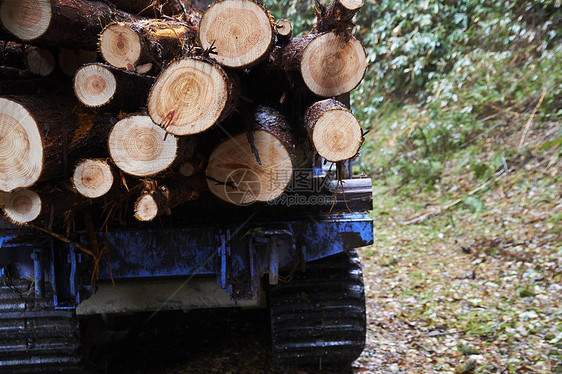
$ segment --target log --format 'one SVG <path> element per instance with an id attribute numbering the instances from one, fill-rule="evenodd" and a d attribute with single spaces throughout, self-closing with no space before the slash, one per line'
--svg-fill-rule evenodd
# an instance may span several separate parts
<path id="1" fill-rule="evenodd" d="M 172 209 L 186 202 L 196 200 L 200 194 L 206 187 L 204 179 L 200 177 L 186 177 L 176 176 L 161 181 L 151 180 L 145 181 L 143 190 L 135 203 L 134 209 L 135 213 L 135 218 L 140 221 L 151 221 L 160 216 L 165 215 L 170 215 Z"/>
<path id="2" fill-rule="evenodd" d="M 307 109 L 304 120 L 306 129 L 314 147 L 319 155 L 332 162 L 347 160 L 356 156 L 363 141 L 363 134 L 360 123 L 350 110 L 343 104 L 334 99 L 326 99 L 315 103 Z"/>
<path id="3" fill-rule="evenodd" d="M 97 141 L 97 137 L 93 135 L 101 125 L 95 122 L 96 113 L 82 112 L 76 110 L 74 103 L 67 97 L 27 96 L 6 96 L 0 98 L 0 191 L 9 192 L 20 187 L 28 187 L 40 180 L 67 175 L 68 168 L 74 158 L 84 156 L 84 151 Z"/>
<path id="4" fill-rule="evenodd" d="M 317 14 L 317 20 L 312 30 L 313 33 L 319 33 L 332 31 L 336 31 L 336 33 L 348 33 L 353 26 L 352 18 L 363 5 L 363 0 L 334 0 L 331 4 L 326 7 L 318 3 Z"/>
<path id="5" fill-rule="evenodd" d="M 351 91 L 362 81 L 367 65 L 367 56 L 362 43 L 350 35 L 338 35 L 334 32 L 320 34 L 309 34 L 303 37 L 293 39 L 284 47 L 275 49 L 270 55 L 271 66 L 288 72 L 293 71 L 299 71 L 307 87 L 315 94 L 322 97 L 331 97 L 340 95 Z"/>
<path id="6" fill-rule="evenodd" d="M 109 136 L 108 142 L 109 152 L 112 160 L 122 171 L 133 176 L 144 177 L 156 175 L 171 166 L 176 157 L 177 149 L 177 141 L 175 136 L 167 134 L 164 130 L 153 122 L 148 115 L 133 115 L 119 121 L 113 128 Z"/>
<path id="7" fill-rule="evenodd" d="M 235 108 L 238 97 L 238 82 L 235 76 L 229 75 L 217 64 L 210 60 L 198 58 L 184 58 L 171 64 L 159 75 L 148 96 L 148 112 L 153 121 L 161 126 L 168 132 L 175 135 L 187 135 L 196 134 L 206 130 L 232 113 Z"/>
<path id="8" fill-rule="evenodd" d="M 42 202 L 40 196 L 35 192 L 27 188 L 23 188 L 4 195 L 0 204 L 6 217 L 11 222 L 19 225 L 30 222 L 38 218 L 42 208 Z"/>
<path id="9" fill-rule="evenodd" d="M 7 30 L 23 41 L 33 41 L 34 45 L 50 45 L 91 50 L 96 50 L 98 35 L 106 24 L 118 19 L 129 20 L 134 17 L 129 14 L 118 10 L 113 6 L 101 1 L 71 0 L 3 0 L 0 7 L 0 16 L 2 23 Z"/>
<path id="10" fill-rule="evenodd" d="M 12 67 L 20 69 L 28 69 L 31 73 L 42 76 L 48 76 L 53 72 L 56 66 L 53 54 L 47 49 L 22 44 L 13 42 L 8 42 L 0 41 L 0 65 Z"/>
<path id="11" fill-rule="evenodd" d="M 274 41 L 274 36 L 272 20 L 265 8 L 253 0 L 224 0 L 213 3 L 204 13 L 199 26 L 199 41 L 204 50 L 212 47 L 216 55 L 212 55 L 221 65 L 236 68 L 244 68 L 252 66 L 265 59 Z"/>
<path id="12" fill-rule="evenodd" d="M 103 106 L 106 108 L 110 105 L 117 110 L 129 112 L 136 111 L 141 107 L 146 105 L 146 98 L 155 79 L 152 77 L 118 69 L 111 66 L 99 63 L 85 64 L 76 72 L 73 83 L 74 93 L 80 102 L 89 107 L 99 107 Z"/>
<path id="13" fill-rule="evenodd" d="M 274 25 L 274 30 L 277 35 L 278 41 L 282 42 L 283 43 L 288 43 L 292 37 L 293 33 L 293 29 L 292 25 L 290 21 L 286 19 L 281 19 L 277 21 L 276 21 Z"/>
<path id="14" fill-rule="evenodd" d="M 58 54 L 58 63 L 61 70 L 66 76 L 73 77 L 78 69 L 85 64 L 92 63 L 97 61 L 97 52 L 95 51 L 76 49 L 60 48 Z"/>
<path id="15" fill-rule="evenodd" d="M 309 158 L 308 147 L 304 144 L 298 144 L 286 120 L 277 111 L 260 105 L 256 110 L 254 115 L 255 123 L 250 137 L 245 131 L 223 142 L 211 153 L 205 173 L 209 190 L 216 196 L 223 200 L 236 205 L 247 205 L 257 202 L 267 202 L 273 200 L 282 194 L 289 184 L 292 178 L 294 169 L 304 166 Z M 259 161 L 258 163 L 255 152 L 251 149 L 257 150 Z"/>
<path id="16" fill-rule="evenodd" d="M 114 179 L 112 169 L 106 160 L 100 159 L 84 159 L 77 164 L 73 173 L 72 182 L 75 189 L 82 195 L 89 198 L 97 198 L 106 194 L 112 187 Z"/>
<path id="17" fill-rule="evenodd" d="M 160 18 L 163 16 L 175 16 L 183 13 L 184 9 L 190 14 L 190 10 L 195 9 L 190 2 L 183 0 L 108 0 L 118 8 L 130 13 L 147 17 L 156 18 Z"/>
<path id="18" fill-rule="evenodd" d="M 160 67 L 170 61 L 185 54 L 187 46 L 194 45 L 197 35 L 196 26 L 200 17 L 193 15 L 193 25 L 182 22 L 167 20 L 140 20 L 133 22 L 114 22 L 105 27 L 99 38 L 99 49 L 102 56 L 107 63 L 118 68 L 135 71 L 149 64 Z"/>

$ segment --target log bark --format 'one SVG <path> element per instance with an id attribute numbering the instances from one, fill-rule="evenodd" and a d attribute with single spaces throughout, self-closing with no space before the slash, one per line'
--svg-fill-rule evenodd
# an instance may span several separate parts
<path id="1" fill-rule="evenodd" d="M 196 9 L 190 2 L 183 0 L 108 0 L 118 8 L 133 14 L 153 18 L 160 18 L 163 16 L 174 16 L 184 14 L 184 9 L 189 16 Z M 197 13 L 202 13 L 199 9 Z"/>
<path id="2" fill-rule="evenodd" d="M 356 156 L 363 141 L 363 133 L 360 124 L 351 111 L 345 105 L 334 99 L 327 99 L 315 103 L 308 108 L 306 112 L 304 121 L 307 132 L 318 154 L 327 160 L 333 162 L 346 160 Z"/>
<path id="3" fill-rule="evenodd" d="M 8 42 L 0 41 L 0 65 L 12 67 L 20 69 L 28 69 L 31 73 L 42 76 L 48 76 L 53 72 L 56 66 L 53 54 L 49 50 L 33 46 L 12 42 Z"/>
<path id="4" fill-rule="evenodd" d="M 134 17 L 129 14 L 118 10 L 113 6 L 101 1 L 71 0 L 3 0 L 0 9 L 0 15 L 2 23 L 7 30 L 23 41 L 33 41 L 33 45 L 53 45 L 65 47 L 92 50 L 96 50 L 98 35 L 105 25 L 115 20 L 129 20 Z"/>
<path id="5" fill-rule="evenodd" d="M 216 196 L 223 200 L 236 205 L 247 205 L 257 202 L 268 202 L 280 196 L 288 186 L 293 176 L 293 169 L 303 167 L 309 159 L 308 147 L 304 144 L 298 144 L 289 125 L 281 114 L 270 108 L 261 106 L 256 109 L 254 116 L 255 122 L 250 135 L 246 132 L 241 133 L 223 142 L 211 153 L 205 173 L 209 190 Z"/>
<path id="6" fill-rule="evenodd" d="M 206 159 L 200 155 L 195 155 L 179 165 L 178 172 L 185 177 L 191 177 L 197 174 L 202 171 L 206 163 Z"/>
<path id="7" fill-rule="evenodd" d="M 85 64 L 75 73 L 73 86 L 75 94 L 79 101 L 85 105 L 91 107 L 104 107 L 104 109 L 114 109 L 120 111 L 133 112 L 146 105 L 146 98 L 156 78 L 140 74 L 117 69 L 111 66 L 99 63 Z"/>
<path id="8" fill-rule="evenodd" d="M 99 38 L 99 49 L 102 56 L 107 63 L 115 67 L 132 71 L 137 71 L 141 67 L 151 64 L 160 68 L 168 62 L 183 55 L 187 52 L 187 47 L 194 45 L 197 35 L 196 27 L 199 22 L 200 16 L 193 15 L 192 24 L 169 20 L 140 20 L 133 22 L 115 22 L 105 27 Z"/>
<path id="9" fill-rule="evenodd" d="M 199 41 L 204 50 L 212 47 L 216 55 L 213 55 L 217 62 L 224 66 L 235 68 L 244 68 L 252 66 L 265 59 L 274 41 L 274 36 L 272 20 L 265 8 L 253 0 L 224 0 L 213 3 L 204 13 L 199 26 Z"/>
<path id="10" fill-rule="evenodd" d="M 98 140 L 95 133 L 106 124 L 96 123 L 96 113 L 84 112 L 77 110 L 72 100 L 67 97 L 25 96 L 8 96 L 0 98 L 0 191 L 9 192 L 17 188 L 28 187 L 37 182 L 40 178 L 43 180 L 55 177 L 68 175 L 68 169 L 75 157 L 82 157 L 91 144 Z"/>
<path id="11" fill-rule="evenodd" d="M 66 76 L 73 77 L 78 69 L 84 64 L 93 63 L 97 61 L 97 52 L 95 51 L 76 49 L 60 48 L 58 54 L 58 62 L 60 69 Z"/>
<path id="12" fill-rule="evenodd" d="M 109 192 L 112 187 L 114 179 L 112 168 L 105 159 L 85 159 L 78 162 L 73 173 L 72 182 L 75 189 L 82 195 L 89 198 L 97 198 L 102 196 Z"/>
<path id="13" fill-rule="evenodd" d="M 330 5 L 326 6 L 319 4 L 316 10 L 317 20 L 312 30 L 313 33 L 318 33 L 334 31 L 339 34 L 342 33 L 348 33 L 353 26 L 352 19 L 363 4 L 363 0 L 334 0 Z"/>
<path id="14" fill-rule="evenodd" d="M 270 54 L 269 60 L 272 67 L 289 72 L 298 70 L 307 87 L 315 94 L 322 97 L 331 97 L 340 95 L 351 91 L 362 81 L 367 65 L 366 53 L 362 43 L 350 35 L 338 35 L 334 32 L 320 34 L 308 34 L 304 37 L 294 38 L 286 46 L 277 48 Z"/>
<path id="15" fill-rule="evenodd" d="M 177 148 L 177 141 L 175 136 L 166 133 L 162 128 L 157 125 L 147 115 L 133 115 L 119 121 L 114 127 L 109 135 L 108 144 L 110 156 L 115 164 L 124 172 L 131 175 L 141 177 L 153 176 L 170 167 L 176 158 Z"/>
<path id="16" fill-rule="evenodd" d="M 238 97 L 238 81 L 234 75 L 229 75 L 217 64 L 210 60 L 199 58 L 184 58 L 171 64 L 160 74 L 152 88 L 148 97 L 148 112 L 153 121 L 161 126 L 168 132 L 175 135 L 187 135 L 196 134 L 206 130 L 232 113 L 235 108 Z"/>
<path id="17" fill-rule="evenodd" d="M 170 215 L 172 209 L 186 202 L 196 200 L 200 194 L 206 187 L 204 178 L 200 177 L 189 177 L 177 176 L 160 181 L 152 180 L 145 181 L 145 185 L 143 190 L 135 203 L 135 218 L 140 221 L 151 221 L 160 216 L 165 215 Z"/>

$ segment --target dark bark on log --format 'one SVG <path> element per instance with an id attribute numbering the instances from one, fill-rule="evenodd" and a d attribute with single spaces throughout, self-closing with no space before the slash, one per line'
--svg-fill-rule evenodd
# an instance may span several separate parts
<path id="1" fill-rule="evenodd" d="M 83 65 L 89 63 L 93 63 L 98 60 L 97 51 L 64 48 L 60 48 L 58 52 L 58 58 L 57 58 L 60 70 L 68 77 L 73 77 L 77 70 Z"/>
<path id="2" fill-rule="evenodd" d="M 131 20 L 136 18 L 125 12 L 118 10 L 113 6 L 101 1 L 71 0 L 50 0 L 50 4 L 44 3 L 34 0 L 27 0 L 23 5 L 21 0 L 4 0 L 0 8 L 3 26 L 9 31 L 22 40 L 27 41 L 33 41 L 33 45 L 58 46 L 91 50 L 95 50 L 97 46 L 98 35 L 102 30 L 104 26 L 115 20 Z"/>
<path id="3" fill-rule="evenodd" d="M 117 111 L 133 112 L 146 105 L 147 96 L 155 80 L 154 77 L 139 74 L 118 69 L 111 66 L 99 63 L 85 64 L 79 69 L 74 78 L 74 91 L 80 102 L 89 107 L 101 107 L 106 111 L 119 112 Z"/>
<path id="4" fill-rule="evenodd" d="M 163 16 L 172 16 L 183 15 L 185 10 L 189 16 L 192 12 L 203 13 L 200 9 L 194 7 L 190 2 L 183 0 L 108 0 L 118 8 L 124 11 L 137 15 L 153 18 L 160 18 Z"/>
<path id="5" fill-rule="evenodd" d="M 350 29 L 354 26 L 352 20 L 362 4 L 362 1 L 346 1 L 334 0 L 330 5 L 326 6 L 319 4 L 319 8 L 317 8 L 317 20 L 312 30 L 312 33 L 318 33 L 334 31 L 339 34 L 342 33 L 348 33 Z"/>

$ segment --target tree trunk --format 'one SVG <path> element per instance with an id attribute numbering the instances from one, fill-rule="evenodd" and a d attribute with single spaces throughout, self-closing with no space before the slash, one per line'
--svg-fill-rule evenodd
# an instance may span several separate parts
<path id="1" fill-rule="evenodd" d="M 92 50 L 96 50 L 98 37 L 104 26 L 115 20 L 130 20 L 134 17 L 104 2 L 80 0 L 3 0 L 0 9 L 0 14 L 3 25 L 10 32 L 23 41 L 31 41 L 37 45 L 51 45 Z"/>
<path id="2" fill-rule="evenodd" d="M 319 10 L 317 7 L 317 20 L 312 30 L 313 33 L 320 33 L 324 32 L 335 31 L 338 33 L 348 33 L 353 26 L 352 19 L 359 9 L 363 4 L 363 0 L 334 0 L 330 5 L 326 7 L 322 5 L 319 5 Z"/>
<path id="3" fill-rule="evenodd" d="M 153 121 L 163 127 L 167 132 L 177 135 L 189 135 L 199 133 L 206 130 L 216 123 L 227 117 L 236 107 L 236 102 L 238 98 L 238 82 L 235 76 L 229 75 L 217 64 L 210 60 L 199 58 L 184 58 L 169 65 L 156 80 L 148 97 L 148 112 Z"/>
<path id="4" fill-rule="evenodd" d="M 309 34 L 300 38 L 294 38 L 284 47 L 275 49 L 270 56 L 270 62 L 273 67 L 287 71 L 299 71 L 307 87 L 318 96 L 325 97 L 337 96 L 351 91 L 362 81 L 367 65 L 366 53 L 362 43 L 350 35 L 337 35 L 333 32 L 319 34 Z"/>
<path id="5" fill-rule="evenodd" d="M 138 71 L 138 68 L 150 64 L 157 66 L 159 70 L 168 62 L 184 55 L 187 51 L 186 47 L 191 46 L 195 43 L 197 35 L 196 28 L 201 18 L 194 15 L 191 25 L 184 22 L 165 20 L 140 20 L 132 22 L 115 22 L 107 26 L 100 35 L 99 42 L 99 49 L 102 56 L 107 63 L 113 66 L 131 71 Z"/>
<path id="6" fill-rule="evenodd" d="M 245 68 L 256 64 L 266 58 L 269 51 L 273 44 L 274 38 L 273 26 L 270 16 L 265 8 L 253 0 L 225 0 L 216 2 L 207 9 L 203 15 L 199 28 L 199 39 L 201 46 L 205 49 L 213 48 L 216 53 L 213 57 L 220 65 L 236 68 Z"/>
<path id="7" fill-rule="evenodd" d="M 84 64 L 93 63 L 97 61 L 97 51 L 76 49 L 60 48 L 58 54 L 58 60 L 59 66 L 62 72 L 69 77 L 73 77 L 79 68 Z"/>
<path id="8" fill-rule="evenodd" d="M 145 182 L 145 186 L 141 194 L 135 202 L 135 218 L 140 221 L 151 221 L 162 215 L 170 215 L 172 209 L 186 202 L 196 200 L 201 192 L 206 188 L 204 179 L 201 177 L 189 177 L 176 176 L 161 181 L 151 180 Z"/>
<path id="9" fill-rule="evenodd" d="M 59 176 L 67 175 L 68 167 L 73 164 L 72 160 L 78 157 L 83 157 L 89 145 L 98 138 L 94 135 L 104 124 L 96 124 L 96 113 L 77 110 L 70 98 L 57 98 L 38 96 L 10 96 L 0 98 L 0 191 L 9 192 L 17 188 L 31 186 L 41 178 L 43 180 Z"/>
<path id="10" fill-rule="evenodd" d="M 171 166 L 176 157 L 177 149 L 177 141 L 175 136 L 168 134 L 160 127 L 152 122 L 152 120 L 147 115 L 133 115 L 118 122 L 111 131 L 108 141 L 109 152 L 113 161 L 122 171 L 133 176 L 144 177 L 156 175 Z"/>
<path id="11" fill-rule="evenodd" d="M 74 188 L 82 195 L 89 198 L 96 198 L 105 195 L 112 187 L 114 179 L 112 169 L 106 160 L 100 159 L 84 159 L 77 164 L 74 170 L 72 181 Z"/>
<path id="12" fill-rule="evenodd" d="M 304 166 L 310 153 L 306 144 L 297 144 L 292 132 L 286 120 L 277 112 L 270 108 L 259 106 L 254 115 L 255 123 L 251 133 L 243 132 L 223 142 L 212 152 L 205 172 L 209 189 L 213 194 L 223 200 L 236 205 L 247 205 L 257 202 L 268 202 L 280 196 L 287 187 L 293 176 L 293 170 Z"/>
<path id="13" fill-rule="evenodd" d="M 74 92 L 79 101 L 85 105 L 91 107 L 98 107 L 102 106 L 107 110 L 109 106 L 117 111 L 133 112 L 137 110 L 141 107 L 146 106 L 146 98 L 155 79 L 152 77 L 118 69 L 111 66 L 98 63 L 93 63 L 82 66 L 76 73 L 74 77 Z"/>
<path id="14" fill-rule="evenodd" d="M 311 140 L 318 154 L 327 160 L 334 162 L 346 160 L 356 156 L 363 141 L 363 134 L 361 126 L 356 118 L 351 111 L 345 105 L 334 99 L 327 99 L 315 103 L 307 109 L 304 120 L 306 129 Z"/>

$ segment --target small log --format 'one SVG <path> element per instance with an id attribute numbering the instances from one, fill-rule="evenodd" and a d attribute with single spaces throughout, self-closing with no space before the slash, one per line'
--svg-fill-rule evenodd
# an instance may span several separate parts
<path id="1" fill-rule="evenodd" d="M 177 149 L 177 141 L 175 136 L 167 134 L 164 130 L 153 122 L 148 115 L 133 115 L 118 122 L 113 128 L 109 136 L 108 142 L 109 152 L 113 161 L 120 169 L 126 173 L 134 176 L 143 177 L 156 175 L 171 166 L 176 157 Z"/>
<path id="2" fill-rule="evenodd" d="M 77 110 L 71 100 L 66 97 L 28 96 L 9 96 L 0 98 L 0 191 L 9 192 L 18 188 L 31 186 L 41 178 L 43 180 L 65 175 L 69 166 L 76 157 L 83 157 L 85 151 L 99 139 L 95 134 L 104 124 L 98 124 L 95 120 L 96 114 Z"/>
<path id="3" fill-rule="evenodd" d="M 346 160 L 356 156 L 363 141 L 363 134 L 360 123 L 349 109 L 345 105 L 334 99 L 327 99 L 315 103 L 307 109 L 304 120 L 306 129 L 311 140 L 318 154 L 327 160 L 333 162 Z"/>
<path id="4" fill-rule="evenodd" d="M 284 192 L 293 176 L 293 169 L 305 166 L 310 154 L 306 145 L 297 143 L 288 124 L 282 115 L 270 108 L 259 106 L 254 115 L 255 122 L 251 136 L 246 132 L 237 135 L 223 142 L 211 153 L 205 173 L 209 190 L 216 196 L 223 200 L 236 205 L 247 205 L 257 202 L 267 202 L 275 199 Z M 258 163 L 255 150 L 259 156 Z"/>
<path id="5" fill-rule="evenodd" d="M 44 77 L 48 76 L 54 72 L 56 65 L 55 59 L 53 54 L 50 50 L 43 48 L 30 46 L 26 51 L 25 61 L 29 71 L 34 74 Z"/>
<path id="6" fill-rule="evenodd" d="M 3 195 L 2 202 L 0 205 L 9 221 L 19 225 L 30 222 L 38 218 L 42 208 L 42 202 L 39 194 L 27 188 L 23 188 Z"/>
<path id="7" fill-rule="evenodd" d="M 99 63 L 93 63 L 82 66 L 76 73 L 74 77 L 74 93 L 80 102 L 89 107 L 111 106 L 120 111 L 125 111 L 129 112 L 137 110 L 141 107 L 146 105 L 146 98 L 155 79 L 152 77 L 118 69 L 111 66 Z"/>
<path id="8" fill-rule="evenodd" d="M 101 1 L 71 0 L 3 0 L 0 7 L 0 15 L 2 23 L 7 30 L 23 41 L 33 41 L 33 45 L 52 45 L 91 50 L 96 50 L 98 35 L 106 24 L 118 19 L 129 20 L 134 17 L 129 14 L 118 10 L 113 6 Z"/>
<path id="9" fill-rule="evenodd" d="M 186 202 L 196 200 L 201 192 L 206 188 L 204 179 L 199 177 L 192 177 L 188 178 L 179 176 L 176 176 L 159 182 L 155 180 L 151 180 L 145 181 L 143 190 L 141 194 L 135 202 L 135 218 L 140 221 L 151 221 L 160 216 L 165 215 L 170 215 L 172 209 Z"/>
<path id="10" fill-rule="evenodd" d="M 227 117 L 235 109 L 238 96 L 238 82 L 232 74 L 230 76 L 217 64 L 210 60 L 198 58 L 184 58 L 171 64 L 159 75 L 148 96 L 148 112 L 153 121 L 163 127 L 167 132 L 177 135 L 187 135 L 196 134 L 206 130 L 216 123 Z"/>
<path id="11" fill-rule="evenodd" d="M 273 67 L 287 71 L 299 71 L 307 87 L 315 94 L 322 97 L 331 97 L 340 95 L 351 91 L 362 81 L 367 65 L 367 56 L 362 43 L 350 35 L 337 35 L 334 31 L 322 34 L 309 34 L 300 38 L 294 38 L 284 47 L 275 49 L 270 56 L 270 62 Z"/>
<path id="12" fill-rule="evenodd" d="M 100 159 L 84 159 L 79 162 L 76 167 L 73 174 L 72 181 L 74 188 L 82 195 L 89 198 L 96 198 L 105 195 L 112 187 L 114 179 L 111 167 L 106 160 Z"/>
<path id="13" fill-rule="evenodd" d="M 168 20 L 140 20 L 132 22 L 114 22 L 105 27 L 99 38 L 99 49 L 102 56 L 107 63 L 113 66 L 130 71 L 138 71 L 138 67 L 143 67 L 149 64 L 160 66 L 171 60 L 184 55 L 190 45 L 194 45 L 197 35 L 196 26 L 200 17 L 193 16 L 194 24 L 190 25 L 184 22 Z"/>
<path id="14" fill-rule="evenodd" d="M 199 41 L 204 50 L 212 48 L 217 55 L 213 55 L 217 62 L 224 66 L 236 68 L 243 68 L 252 66 L 265 59 L 274 41 L 274 36 L 272 20 L 267 11 L 263 6 L 252 0 L 224 0 L 213 3 L 204 13 L 199 26 Z"/>
<path id="15" fill-rule="evenodd" d="M 353 27 L 352 19 L 357 12 L 363 5 L 363 0 L 334 0 L 331 4 L 326 7 L 318 3 L 317 14 L 317 20 L 312 30 L 312 33 L 320 33 L 324 32 L 335 31 L 338 33 L 348 33 L 349 29 Z"/>
<path id="16" fill-rule="evenodd" d="M 61 70 L 66 76 L 73 77 L 78 69 L 84 64 L 93 63 L 97 61 L 97 51 L 76 49 L 60 48 L 58 54 L 58 60 L 59 66 Z"/>
<path id="17" fill-rule="evenodd" d="M 277 35 L 279 41 L 283 43 L 288 43 L 292 37 L 293 33 L 293 29 L 292 25 L 290 21 L 286 19 L 281 19 L 277 21 L 276 21 L 274 25 L 274 30 Z"/>

